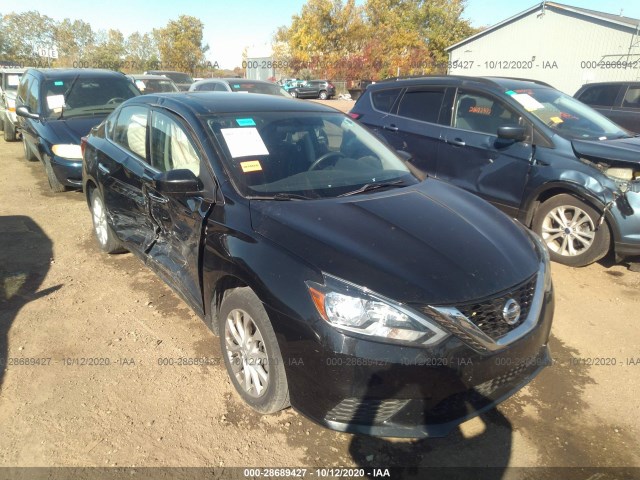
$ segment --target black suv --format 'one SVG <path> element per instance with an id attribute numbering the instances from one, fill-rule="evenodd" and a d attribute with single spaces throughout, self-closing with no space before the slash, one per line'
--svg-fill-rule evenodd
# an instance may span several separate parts
<path id="1" fill-rule="evenodd" d="M 619 125 L 633 132 L 640 133 L 640 82 L 602 82 L 600 83 L 592 83 L 584 85 L 577 91 L 574 97 L 584 103 L 590 106 Z"/>
<path id="2" fill-rule="evenodd" d="M 43 164 L 50 187 L 55 192 L 61 192 L 69 188 L 80 188 L 82 184 L 81 177 L 82 158 L 80 139 L 104 119 L 123 101 L 141 94 L 132 82 L 123 74 L 108 70 L 88 69 L 28 69 L 21 78 L 16 97 L 16 111 L 22 136 L 25 159 L 30 160 L 40 160 Z"/>
<path id="3" fill-rule="evenodd" d="M 330 99 L 335 96 L 336 92 L 335 86 L 329 80 L 309 80 L 296 87 L 289 89 L 288 91 L 291 96 L 299 98 L 318 98 L 322 100 Z"/>
<path id="4" fill-rule="evenodd" d="M 518 79 L 447 76 L 393 79 L 369 86 L 350 113 L 352 117 L 369 126 L 395 148 L 412 157 L 411 163 L 424 174 L 448 181 L 486 199 L 542 236 L 554 261 L 573 266 L 584 266 L 600 259 L 613 247 L 618 258 L 640 254 L 640 140 L 581 102 L 540 82 Z"/>

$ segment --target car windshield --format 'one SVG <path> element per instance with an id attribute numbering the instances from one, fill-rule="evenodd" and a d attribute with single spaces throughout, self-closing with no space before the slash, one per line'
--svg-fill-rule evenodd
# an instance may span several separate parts
<path id="1" fill-rule="evenodd" d="M 358 193 L 357 189 L 370 190 L 376 188 L 404 186 L 418 182 L 398 156 L 372 134 L 341 113 L 303 112 L 282 111 L 247 114 L 223 114 L 210 117 L 205 121 L 225 153 L 224 160 L 225 167 L 235 186 L 244 197 L 286 199 L 297 198 L 301 199 L 335 197 L 341 195 Z"/>
<path id="2" fill-rule="evenodd" d="M 629 137 L 629 133 L 590 107 L 571 97 L 553 89 L 547 88 L 534 88 L 510 90 L 505 93 L 519 103 L 528 111 L 546 124 L 556 133 L 569 139 L 584 139 L 603 140 Z"/>
<path id="3" fill-rule="evenodd" d="M 14 73 L 16 74 L 10 73 L 12 74 L 5 74 L 5 84 L 2 89 L 9 90 L 17 90 L 20 80 L 22 73 Z"/>
<path id="4" fill-rule="evenodd" d="M 283 88 L 278 85 L 266 83 L 240 82 L 229 81 L 229 86 L 233 92 L 243 92 L 276 95 L 291 97 Z"/>
<path id="5" fill-rule="evenodd" d="M 180 91 L 170 79 L 139 79 L 135 81 L 136 85 L 143 94 L 155 93 L 174 92 Z"/>
<path id="6" fill-rule="evenodd" d="M 122 102 L 139 94 L 132 82 L 123 77 L 119 78 L 110 77 L 90 78 L 77 76 L 71 79 L 58 80 L 54 79 L 47 80 L 44 85 L 44 92 L 45 104 L 50 118 L 68 118 L 77 116 L 96 115 L 105 115 L 111 112 Z"/>
<path id="7" fill-rule="evenodd" d="M 175 82 L 180 84 L 193 83 L 193 79 L 188 75 L 184 73 L 174 72 L 166 72 L 161 75 L 163 75 L 169 78 Z"/>

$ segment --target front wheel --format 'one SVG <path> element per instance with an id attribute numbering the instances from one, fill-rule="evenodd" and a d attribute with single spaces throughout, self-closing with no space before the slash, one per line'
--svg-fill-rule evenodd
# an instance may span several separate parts
<path id="1" fill-rule="evenodd" d="M 532 228 L 543 240 L 547 246 L 552 260 L 556 262 L 575 267 L 585 266 L 597 261 L 606 255 L 610 247 L 610 232 L 606 221 L 598 226 L 600 215 L 595 209 L 570 194 L 559 194 L 542 203 L 534 217 Z"/>
<path id="2" fill-rule="evenodd" d="M 232 290 L 224 296 L 219 313 L 221 349 L 227 371 L 236 390 L 247 404 L 260 413 L 265 414 L 274 413 L 289 406 L 289 394 L 286 376 L 281 354 L 273 328 L 261 301 L 248 286 Z"/>
<path id="3" fill-rule="evenodd" d="M 36 157 L 31 150 L 28 145 L 26 139 L 23 134 L 22 140 L 24 156 L 27 161 L 36 161 L 37 159 Z"/>
<path id="4" fill-rule="evenodd" d="M 293 98 L 297 98 L 298 95 L 297 92 L 293 91 L 294 92 L 290 92 L 290 94 Z"/>
<path id="5" fill-rule="evenodd" d="M 53 192 L 58 193 L 64 192 L 68 188 L 64 184 L 60 182 L 56 176 L 50 161 L 49 157 L 44 156 L 44 165 L 47 178 L 50 187 Z"/>

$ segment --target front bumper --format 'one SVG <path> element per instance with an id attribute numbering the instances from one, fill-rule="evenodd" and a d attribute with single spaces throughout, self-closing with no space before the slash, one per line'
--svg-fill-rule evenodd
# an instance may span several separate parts
<path id="1" fill-rule="evenodd" d="M 66 186 L 74 188 L 82 188 L 82 159 L 72 160 L 53 155 L 50 158 L 52 168 L 57 179 Z"/>
<path id="2" fill-rule="evenodd" d="M 339 431 L 384 436 L 417 438 L 444 436 L 461 423 L 493 407 L 516 392 L 534 378 L 551 360 L 547 345 L 554 308 L 553 290 L 544 295 L 537 325 L 522 337 L 497 351 L 480 353 L 453 335 L 433 348 L 409 347 L 361 339 L 345 335 L 321 321 L 306 332 L 304 324 L 268 308 L 268 313 L 279 336 L 289 386 L 291 405 L 302 414 L 327 427 Z"/>

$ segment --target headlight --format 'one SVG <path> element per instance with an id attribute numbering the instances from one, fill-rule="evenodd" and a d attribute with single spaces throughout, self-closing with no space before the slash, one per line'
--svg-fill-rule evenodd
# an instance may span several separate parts
<path id="1" fill-rule="evenodd" d="M 82 153 L 80 145 L 70 144 L 58 144 L 51 147 L 54 154 L 60 157 L 70 159 L 82 159 Z"/>
<path id="2" fill-rule="evenodd" d="M 342 330 L 389 341 L 426 345 L 432 345 L 445 337 L 449 334 L 440 328 L 434 321 L 391 300 L 372 292 L 367 289 L 330 275 L 324 274 L 325 284 L 321 285 L 310 281 L 306 282 L 309 292 L 318 312 L 322 318 L 333 326 Z"/>

